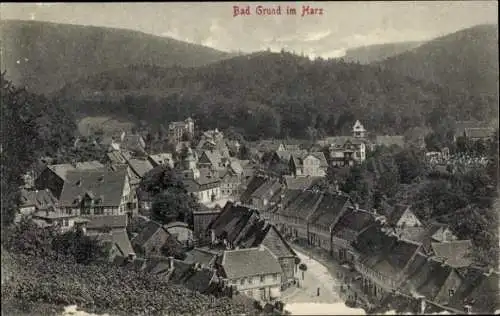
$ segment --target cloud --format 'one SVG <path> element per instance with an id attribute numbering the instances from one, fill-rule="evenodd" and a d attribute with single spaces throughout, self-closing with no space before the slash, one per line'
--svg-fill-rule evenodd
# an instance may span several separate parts
<path id="1" fill-rule="evenodd" d="M 307 34 L 304 40 L 305 41 L 307 42 L 312 41 L 318 41 L 330 35 L 331 33 L 330 29 L 322 31 L 316 32 L 315 32 Z"/>

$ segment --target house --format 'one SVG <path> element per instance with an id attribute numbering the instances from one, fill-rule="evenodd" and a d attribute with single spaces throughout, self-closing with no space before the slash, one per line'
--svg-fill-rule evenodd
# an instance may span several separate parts
<path id="1" fill-rule="evenodd" d="M 279 223 L 278 227 L 283 233 L 285 237 L 308 241 L 308 223 L 307 221 L 311 214 L 315 211 L 323 196 L 320 192 L 306 190 L 301 192 L 298 196 L 285 207 L 277 211 L 277 218 L 276 223 Z"/>
<path id="2" fill-rule="evenodd" d="M 113 165 L 114 164 L 127 164 L 127 161 L 131 158 L 130 154 L 126 152 L 122 152 L 118 150 L 111 150 L 113 151 L 109 151 L 106 155 L 107 155 L 108 162 Z"/>
<path id="3" fill-rule="evenodd" d="M 208 232 L 208 228 L 210 224 L 214 219 L 218 217 L 220 213 L 220 209 L 213 209 L 203 208 L 202 210 L 193 212 L 193 218 L 194 228 L 193 232 L 194 236 L 194 239 L 201 243 L 210 242 L 210 235 L 206 232 Z"/>
<path id="4" fill-rule="evenodd" d="M 283 188 L 274 195 L 271 199 L 269 203 L 269 207 L 262 210 L 260 212 L 262 218 L 267 220 L 274 224 L 279 225 L 279 216 L 278 211 L 288 206 L 294 199 L 298 197 L 300 193 L 307 189 L 291 189 Z"/>
<path id="5" fill-rule="evenodd" d="M 219 173 L 220 181 L 220 188 L 222 197 L 236 197 L 240 195 L 242 188 L 242 175 L 236 173 L 232 170 L 224 170 Z"/>
<path id="6" fill-rule="evenodd" d="M 64 183 L 65 183 L 67 173 L 70 171 L 75 170 L 74 166 L 70 164 L 57 164 L 55 165 L 48 165 L 40 174 L 35 181 L 35 185 L 36 189 L 41 190 L 49 189 L 56 198 L 60 198 Z"/>
<path id="7" fill-rule="evenodd" d="M 409 205 L 396 204 L 395 206 L 387 217 L 387 224 L 393 227 L 401 228 L 410 227 L 422 227 L 423 225 L 422 223 L 411 209 Z"/>
<path id="8" fill-rule="evenodd" d="M 23 217 L 29 217 L 37 211 L 45 211 L 49 210 L 51 211 L 57 208 L 58 201 L 49 189 L 41 190 L 26 190 L 22 189 L 21 192 L 20 202 L 19 206 L 19 210 L 14 220 L 15 222 L 19 222 Z"/>
<path id="9" fill-rule="evenodd" d="M 150 155 L 148 157 L 149 162 L 151 163 L 152 167 L 163 166 L 167 166 L 171 168 L 175 167 L 174 166 L 174 162 L 173 157 L 171 153 L 162 153 L 158 154 Z"/>
<path id="10" fill-rule="evenodd" d="M 458 271 L 433 259 L 427 258 L 418 253 L 414 260 L 410 265 L 408 271 L 408 275 L 400 287 L 400 291 L 413 296 L 417 299 L 423 299 L 431 303 L 438 304 L 442 306 L 447 306 L 454 298 L 457 291 L 462 285 L 463 279 Z M 425 313 L 425 304 L 423 309 Z"/>
<path id="11" fill-rule="evenodd" d="M 366 160 L 366 145 L 364 140 L 357 138 L 349 138 L 344 140 L 343 138 L 332 143 L 329 148 L 331 164 L 335 166 L 343 166 L 347 165 L 351 166 L 355 163 L 360 163 Z"/>
<path id="12" fill-rule="evenodd" d="M 196 147 L 198 150 L 202 150 L 216 152 L 222 157 L 228 158 L 230 157 L 228 148 L 222 132 L 217 129 L 211 130 L 203 132 L 200 140 Z"/>
<path id="13" fill-rule="evenodd" d="M 471 240 L 454 240 L 456 241 L 438 242 L 432 242 L 431 245 L 434 254 L 433 258 L 450 266 L 454 268 L 460 268 L 469 266 L 473 263 L 473 259 L 472 255 L 473 247 Z"/>
<path id="14" fill-rule="evenodd" d="M 132 211 L 133 203 L 135 199 L 135 192 L 131 191 L 126 167 L 110 168 L 105 168 L 89 170 L 79 170 L 67 171 L 66 178 L 64 183 L 59 201 L 59 206 L 68 214 L 76 214 L 82 216 L 124 215 Z"/>
<path id="15" fill-rule="evenodd" d="M 246 188 L 242 193 L 240 197 L 240 201 L 245 204 L 251 204 L 252 202 L 251 197 L 253 193 L 267 181 L 268 181 L 268 178 L 261 176 L 257 175 L 253 175 L 246 185 Z"/>
<path id="16" fill-rule="evenodd" d="M 146 174 L 153 169 L 153 165 L 151 164 L 149 160 L 142 158 L 132 158 L 127 161 L 129 181 L 131 186 L 131 190 L 136 191 L 140 183 Z"/>
<path id="17" fill-rule="evenodd" d="M 186 139 L 191 138 L 194 134 L 194 121 L 189 117 L 183 121 L 173 122 L 169 123 L 168 128 L 168 136 L 170 140 L 176 144 Z"/>
<path id="18" fill-rule="evenodd" d="M 238 246 L 242 248 L 250 248 L 257 247 L 261 245 L 265 246 L 277 258 L 282 270 L 281 280 L 284 285 L 288 285 L 294 283 L 296 280 L 296 274 L 297 268 L 296 261 L 297 255 L 278 230 L 275 225 L 262 221 L 259 224 L 255 223 L 239 241 Z"/>
<path id="19" fill-rule="evenodd" d="M 184 177 L 182 181 L 188 193 L 189 193 L 196 197 L 200 203 L 210 203 L 219 200 L 221 197 L 221 182 L 216 173 L 210 170 L 206 169 L 201 169 L 194 173 L 192 177 Z"/>
<path id="20" fill-rule="evenodd" d="M 380 301 L 389 293 L 394 289 L 398 289 L 406 279 L 407 272 L 418 253 L 420 246 L 421 245 L 404 241 L 388 235 L 381 231 L 379 225 L 372 225 L 359 234 L 355 243 L 355 249 L 359 252 L 359 257 L 354 264 L 355 268 L 362 276 L 362 287 L 365 293 L 369 295 L 372 300 L 376 301 Z"/>
<path id="21" fill-rule="evenodd" d="M 476 141 L 480 140 L 483 141 L 487 141 L 491 140 L 494 136 L 495 132 L 493 128 L 489 128 L 478 127 L 474 128 L 465 128 L 464 133 L 464 137 L 472 141 Z"/>
<path id="22" fill-rule="evenodd" d="M 217 218 L 209 224 L 208 228 L 211 238 L 211 246 L 215 247 L 219 245 L 226 249 L 233 249 L 238 246 L 238 243 L 245 233 L 255 222 L 260 220 L 259 213 L 258 211 L 249 208 L 245 206 L 235 204 L 231 202 L 227 202 Z"/>
<path id="23" fill-rule="evenodd" d="M 279 179 L 273 179 L 269 178 L 252 193 L 250 194 L 249 203 L 253 207 L 258 210 L 264 210 L 270 206 L 269 202 L 274 195 L 279 191 L 280 191 L 282 186 Z"/>
<path id="24" fill-rule="evenodd" d="M 217 261 L 217 266 L 220 276 L 224 278 L 228 283 L 236 288 L 238 292 L 260 301 L 267 301 L 279 298 L 281 295 L 281 267 L 276 257 L 264 245 L 257 248 L 253 248 L 224 251 L 222 255 Z"/>
<path id="25" fill-rule="evenodd" d="M 376 223 L 374 213 L 360 209 L 356 204 L 354 208 L 348 207 L 347 211 L 342 214 L 332 229 L 332 256 L 341 263 L 353 263 L 359 255 L 358 251 L 355 249 L 354 245 L 358 237 L 363 231 Z"/>
<path id="26" fill-rule="evenodd" d="M 283 176 L 283 180 L 286 188 L 292 190 L 304 190 L 309 189 L 321 181 L 322 177 L 312 177 L 290 176 Z"/>
<path id="27" fill-rule="evenodd" d="M 131 240 L 132 245 L 136 251 L 137 254 L 146 257 L 157 255 L 161 255 L 161 250 L 164 245 L 168 242 L 173 242 L 177 243 L 176 239 L 160 224 L 154 221 L 149 221 L 141 232 Z"/>
<path id="28" fill-rule="evenodd" d="M 220 180 L 216 171 L 207 168 L 199 169 L 196 165 L 196 160 L 192 150 L 188 149 L 187 155 L 184 161 L 184 169 L 181 176 L 182 181 L 187 191 L 194 196 L 197 197 L 200 203 L 209 203 L 220 199 L 221 195 Z"/>
<path id="29" fill-rule="evenodd" d="M 112 262 L 118 257 L 134 259 L 135 257 L 135 252 L 133 249 L 126 231 L 122 230 L 120 231 L 112 231 L 114 232 L 100 234 L 95 237 L 105 245 L 105 249 L 107 249 L 108 257 L 107 256 L 108 261 Z"/>
<path id="30" fill-rule="evenodd" d="M 201 168 L 210 168 L 216 170 L 224 170 L 229 164 L 229 159 L 221 155 L 221 153 L 217 151 L 204 150 L 201 155 L 198 161 L 198 167 Z"/>
<path id="31" fill-rule="evenodd" d="M 333 252 L 331 239 L 332 241 L 333 228 L 339 219 L 348 209 L 348 208 L 353 206 L 348 195 L 340 194 L 324 194 L 320 202 L 317 206 L 315 210 L 311 213 L 307 219 L 308 231 L 308 243 L 327 251 L 331 254 Z"/>
<path id="32" fill-rule="evenodd" d="M 366 135 L 366 130 L 359 120 L 356 120 L 356 121 L 352 129 L 353 133 L 353 137 L 358 138 L 364 138 Z"/>
<path id="33" fill-rule="evenodd" d="M 170 223 L 163 226 L 163 227 L 168 233 L 179 241 L 179 243 L 185 247 L 190 247 L 192 246 L 194 241 L 193 236 L 193 231 L 189 228 L 187 223 L 181 222 L 172 222 Z"/>
<path id="34" fill-rule="evenodd" d="M 120 150 L 122 151 L 126 151 L 138 154 L 144 154 L 145 152 L 145 148 L 146 146 L 144 138 L 139 134 L 126 134 L 123 140 L 120 144 Z"/>
<path id="35" fill-rule="evenodd" d="M 194 264 L 198 263 L 203 268 L 213 268 L 215 264 L 217 258 L 218 252 L 211 251 L 207 249 L 198 248 L 194 248 L 186 252 L 186 257 L 183 261 L 189 264 Z"/>
<path id="36" fill-rule="evenodd" d="M 303 156 L 292 154 L 290 160 L 290 165 L 291 173 L 296 176 L 324 177 L 326 174 L 328 164 L 323 152 L 313 152 L 307 154 Z"/>
<path id="37" fill-rule="evenodd" d="M 83 218 L 75 214 L 67 214 L 62 211 L 58 208 L 51 208 L 53 209 L 39 210 L 31 214 L 31 218 L 34 223 L 43 228 L 48 227 L 56 227 L 59 232 L 63 233 L 79 227 L 84 227 L 88 221 L 88 219 Z"/>
<path id="38" fill-rule="evenodd" d="M 103 215 L 88 217 L 81 217 L 87 220 L 83 225 L 84 231 L 87 235 L 98 235 L 104 233 L 109 233 L 120 232 L 125 231 L 128 224 L 128 216 L 124 214 L 120 215 Z"/>

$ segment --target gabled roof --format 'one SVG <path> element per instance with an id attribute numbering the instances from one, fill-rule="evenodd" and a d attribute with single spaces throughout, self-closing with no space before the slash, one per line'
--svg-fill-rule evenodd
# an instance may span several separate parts
<path id="1" fill-rule="evenodd" d="M 277 259 L 265 246 L 257 248 L 240 249 L 238 250 L 224 251 L 220 264 L 221 264 L 224 276 L 230 279 L 248 277 L 269 274 L 278 274 L 282 272 L 281 267 Z"/>
<path id="2" fill-rule="evenodd" d="M 251 195 L 252 198 L 267 199 L 269 200 L 281 187 L 280 181 L 277 179 L 268 179 L 268 180 L 264 182 L 261 186 L 254 191 Z"/>
<path id="3" fill-rule="evenodd" d="M 62 179 L 65 180 L 66 180 L 67 173 L 70 171 L 74 171 L 75 169 L 75 167 L 73 165 L 69 164 L 57 164 L 53 165 L 48 165 L 47 168 L 49 169 Z"/>
<path id="4" fill-rule="evenodd" d="M 284 175 L 283 178 L 287 189 L 298 190 L 304 190 L 308 189 L 322 179 L 322 177 L 300 177 Z"/>
<path id="5" fill-rule="evenodd" d="M 244 203 L 245 203 L 249 202 L 253 193 L 268 180 L 265 177 L 255 176 L 248 182 L 246 190 L 242 194 L 239 199 Z"/>
<path id="6" fill-rule="evenodd" d="M 60 205 L 64 207 L 67 206 L 74 206 L 80 202 L 78 201 L 86 195 L 90 194 L 100 199 L 100 205 L 105 206 L 116 207 L 120 205 L 127 175 L 127 169 L 119 167 L 114 170 L 110 170 L 106 168 L 87 170 L 77 170 L 67 171 L 66 177 L 60 197 Z"/>
<path id="7" fill-rule="evenodd" d="M 278 212 L 280 215 L 300 218 L 306 220 L 315 210 L 316 205 L 320 200 L 322 198 L 322 194 L 318 192 L 310 191 L 302 191 L 297 198 L 292 201 L 288 206 Z"/>
<path id="8" fill-rule="evenodd" d="M 445 263 L 453 267 L 457 268 L 462 267 L 466 267 L 471 265 L 473 261 L 472 254 L 473 246 L 471 240 L 459 240 L 455 241 L 444 242 L 438 243 L 432 242 L 432 248 L 436 257 L 445 260 Z"/>
<path id="9" fill-rule="evenodd" d="M 375 223 L 374 215 L 366 211 L 362 210 L 356 210 L 349 208 L 339 219 L 333 228 L 334 236 L 351 242 L 355 240 L 358 234 L 362 232 L 366 228 L 371 225 Z"/>
<path id="10" fill-rule="evenodd" d="M 189 264 L 192 264 L 197 263 L 208 266 L 214 262 L 215 262 L 217 255 L 217 253 L 208 250 L 197 248 L 192 249 L 186 252 L 186 257 L 183 261 Z"/>
<path id="11" fill-rule="evenodd" d="M 122 256 L 127 256 L 130 254 L 135 254 L 135 251 L 133 249 L 126 231 L 125 230 L 121 230 L 119 231 L 113 231 L 109 233 L 104 233 L 98 236 L 98 239 L 105 241 L 110 242 L 116 245 L 119 251 L 121 252 Z"/>
<path id="12" fill-rule="evenodd" d="M 146 173 L 153 169 L 152 165 L 148 160 L 144 159 L 130 159 L 128 162 L 131 169 L 139 178 L 143 178 Z"/>
<path id="13" fill-rule="evenodd" d="M 36 209 L 43 210 L 56 206 L 58 201 L 51 192 L 51 191 L 47 189 L 43 190 L 26 190 L 22 189 L 21 192 L 21 198 L 20 202 L 22 207 L 35 206 Z"/>
<path id="14" fill-rule="evenodd" d="M 231 202 L 227 202 L 220 214 L 209 224 L 208 229 L 213 229 L 216 237 L 220 237 L 226 232 L 228 241 L 233 242 L 235 238 L 239 235 L 243 228 L 251 223 L 251 217 L 258 217 L 259 213 L 255 210 L 240 205 L 236 205 Z"/>
<path id="15" fill-rule="evenodd" d="M 281 234 L 275 226 L 271 224 L 264 235 L 261 243 L 255 242 L 252 246 L 256 247 L 261 244 L 267 247 L 276 257 L 281 258 L 286 257 L 297 256 L 294 250 L 290 247 L 288 243 Z"/>
<path id="16" fill-rule="evenodd" d="M 345 210 L 351 199 L 347 195 L 337 194 L 324 194 L 322 199 L 315 211 L 311 215 L 308 221 L 312 224 L 317 225 L 321 225 L 327 227 L 329 227 L 335 223 Z"/>
<path id="17" fill-rule="evenodd" d="M 409 205 L 400 204 L 396 204 L 392 209 L 392 210 L 387 218 L 389 224 L 394 225 L 398 222 L 406 211 L 411 209 Z"/>
<path id="18" fill-rule="evenodd" d="M 164 234 L 164 235 L 168 237 L 169 233 L 165 230 L 163 229 L 162 225 L 154 221 L 149 221 L 145 226 L 141 232 L 132 239 L 132 243 L 135 245 L 142 246 L 150 240 L 150 238 L 160 230 L 162 230 Z"/>
<path id="19" fill-rule="evenodd" d="M 141 145 L 145 142 L 141 135 L 131 135 L 129 134 L 124 136 L 121 146 L 129 150 L 142 151 L 144 150 L 143 146 Z"/>
<path id="20" fill-rule="evenodd" d="M 222 156 L 218 151 L 214 151 L 204 150 L 202 156 L 205 156 L 212 166 L 217 167 L 219 167 L 221 162 L 222 162 Z"/>
<path id="21" fill-rule="evenodd" d="M 114 229 L 125 228 L 127 225 L 127 215 L 100 215 L 98 216 L 86 217 L 90 220 L 87 224 L 87 229 L 101 229 L 106 227 Z"/>
<path id="22" fill-rule="evenodd" d="M 97 169 L 105 167 L 105 166 L 98 161 L 93 160 L 95 161 L 77 162 L 75 166 L 77 168 L 75 169 L 86 170 L 93 169 Z"/>
<path id="23" fill-rule="evenodd" d="M 231 158 L 230 161 L 230 167 L 235 174 L 239 175 L 243 174 L 243 168 L 241 165 L 240 160 L 233 158 Z"/>
<path id="24" fill-rule="evenodd" d="M 173 161 L 173 157 L 171 153 L 158 153 L 160 154 L 155 154 L 149 155 L 149 158 L 157 164 L 161 165 L 166 163 L 169 162 Z"/>

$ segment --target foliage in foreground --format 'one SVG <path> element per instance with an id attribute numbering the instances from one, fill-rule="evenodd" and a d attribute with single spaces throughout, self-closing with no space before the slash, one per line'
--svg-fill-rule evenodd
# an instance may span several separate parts
<path id="1" fill-rule="evenodd" d="M 193 314 L 202 315 L 216 315 L 255 314 L 259 312 L 246 300 L 233 300 L 229 298 L 215 298 L 192 292 L 180 286 L 174 285 L 145 273 L 107 265 L 98 264 L 82 265 L 58 260 L 46 257 L 36 257 L 17 254 L 10 254 L 10 261 L 16 268 L 15 278 L 11 278 L 2 284 L 2 312 L 9 315 L 28 314 L 39 314 L 43 307 L 43 314 L 60 312 L 67 305 L 77 305 L 79 309 L 94 313 L 108 313 L 114 315 L 189 315 Z M 4 256 L 2 251 L 2 263 Z"/>

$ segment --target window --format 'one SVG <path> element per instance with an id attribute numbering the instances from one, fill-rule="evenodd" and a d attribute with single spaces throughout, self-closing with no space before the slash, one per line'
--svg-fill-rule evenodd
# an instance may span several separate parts
<path id="1" fill-rule="evenodd" d="M 94 210 L 94 215 L 103 215 L 104 213 L 104 207 L 95 207 Z"/>
<path id="2" fill-rule="evenodd" d="M 253 283 L 253 278 L 251 277 L 248 278 L 248 283 L 251 284 Z"/>
<path id="3" fill-rule="evenodd" d="M 276 281 L 277 281 L 278 277 L 278 274 L 273 274 L 273 280 Z"/>
<path id="4" fill-rule="evenodd" d="M 63 226 L 65 227 L 69 226 L 69 222 L 68 219 L 63 219 Z"/>
<path id="5" fill-rule="evenodd" d="M 455 293 L 453 289 L 450 289 L 449 291 L 449 295 L 450 297 L 454 296 Z"/>
<path id="6" fill-rule="evenodd" d="M 261 283 L 265 282 L 265 276 L 263 275 L 260 276 L 260 281 Z"/>
<path id="7" fill-rule="evenodd" d="M 72 208 L 66 208 L 66 213 L 67 215 L 71 215 L 72 213 Z"/>
<path id="8" fill-rule="evenodd" d="M 240 281 L 240 284 L 243 285 L 244 285 L 245 281 L 245 280 L 243 277 Z"/>

